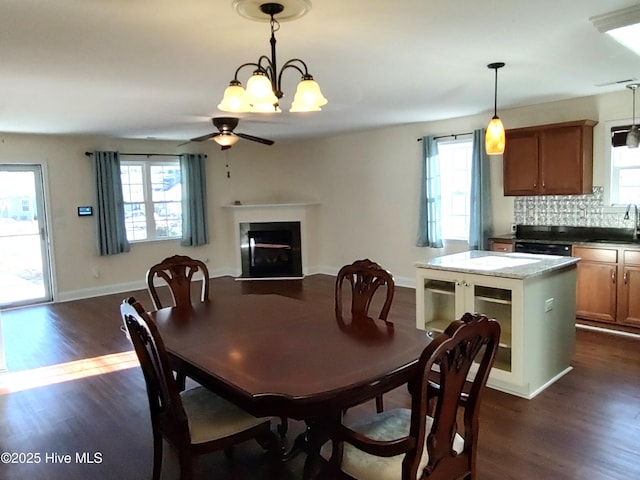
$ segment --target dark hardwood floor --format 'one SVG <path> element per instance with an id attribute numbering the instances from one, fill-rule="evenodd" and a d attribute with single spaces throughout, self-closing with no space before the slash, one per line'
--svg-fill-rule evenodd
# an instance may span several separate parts
<path id="1" fill-rule="evenodd" d="M 32 460 L 40 463 L 0 463 L 0 479 L 131 480 L 149 479 L 151 474 L 151 432 L 143 377 L 138 367 L 111 370 L 106 360 L 110 354 L 131 351 L 130 345 L 120 330 L 119 304 L 128 293 L 2 312 L 9 375 L 0 376 L 0 452 L 14 452 L 13 461 Z M 573 371 L 531 401 L 487 389 L 481 409 L 477 480 L 640 479 L 640 343 L 638 339 L 578 329 Z M 268 462 L 255 441 L 237 446 L 231 459 L 220 453 L 204 457 L 197 463 L 198 478 L 287 480 L 302 478 L 303 456 L 278 466 Z M 333 276 L 313 275 L 303 281 L 259 282 L 237 282 L 228 277 L 211 280 L 212 296 L 251 294 L 276 293 L 333 305 Z M 414 290 L 398 287 L 389 319 L 413 325 L 415 318 Z M 77 364 L 65 364 L 100 357 L 91 366 L 102 363 L 98 375 L 86 376 L 90 365 L 82 365 L 74 380 L 58 381 L 60 365 L 71 371 Z M 403 387 L 385 395 L 385 408 L 408 405 L 408 397 Z M 373 402 L 348 410 L 349 417 L 376 411 Z M 42 386 L 20 386 L 19 379 L 35 373 Z M 301 422 L 290 422 L 289 442 L 302 430 Z M 129 292 L 151 309 L 147 291 Z"/>

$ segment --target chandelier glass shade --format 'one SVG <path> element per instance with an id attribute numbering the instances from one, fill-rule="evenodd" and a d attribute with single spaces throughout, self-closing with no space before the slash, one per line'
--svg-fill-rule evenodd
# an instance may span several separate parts
<path id="1" fill-rule="evenodd" d="M 635 96 L 637 88 L 640 84 L 630 84 L 626 87 L 632 90 L 633 98 L 632 110 L 633 114 L 632 119 L 632 126 L 627 134 L 626 141 L 626 146 L 629 148 L 638 148 L 640 141 L 640 133 L 638 127 L 635 123 Z"/>
<path id="2" fill-rule="evenodd" d="M 487 155 L 500 155 L 504 153 L 505 146 L 506 142 L 505 137 L 505 130 L 502 122 L 497 115 L 497 70 L 505 66 L 505 63 L 501 62 L 496 62 L 488 65 L 488 68 L 495 70 L 494 99 L 494 115 L 486 129 L 485 138 L 485 147 Z"/>
<path id="3" fill-rule="evenodd" d="M 279 28 L 279 23 L 273 16 L 282 12 L 284 8 L 280 3 L 266 3 L 260 6 L 262 13 L 270 16 L 271 36 L 271 57 L 261 56 L 257 63 L 246 63 L 237 68 L 234 78 L 226 89 L 218 108 L 223 111 L 236 113 L 253 112 L 268 113 L 281 112 L 279 102 L 284 95 L 281 88 L 282 76 L 285 70 L 292 69 L 297 70 L 301 77 L 290 110 L 292 112 L 304 112 L 319 111 L 328 101 L 323 95 L 318 84 L 309 73 L 304 61 L 294 58 L 285 62 L 279 72 L 276 61 L 276 44 L 275 33 Z M 252 67 L 254 70 L 246 85 L 246 91 L 238 79 L 239 72 L 246 67 Z"/>

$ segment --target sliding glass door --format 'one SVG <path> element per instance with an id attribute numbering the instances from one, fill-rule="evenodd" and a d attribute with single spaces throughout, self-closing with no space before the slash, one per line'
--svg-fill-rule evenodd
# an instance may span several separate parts
<path id="1" fill-rule="evenodd" d="M 46 302 L 52 300 L 51 275 L 48 234 L 45 219 L 42 170 L 40 165 L 0 165 L 0 308 Z"/>

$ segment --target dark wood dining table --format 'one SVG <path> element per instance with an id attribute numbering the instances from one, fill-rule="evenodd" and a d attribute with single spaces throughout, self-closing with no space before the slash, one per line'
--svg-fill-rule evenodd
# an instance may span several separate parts
<path id="1" fill-rule="evenodd" d="M 213 296 L 209 301 L 184 308 L 165 308 L 151 314 L 157 325 L 169 353 L 187 375 L 257 416 L 276 416 L 304 420 L 310 425 L 335 417 L 346 409 L 406 383 L 415 369 L 419 355 L 431 340 L 424 330 L 369 318 L 337 320 L 332 305 L 304 301 L 279 295 L 249 295 L 240 296 Z"/>

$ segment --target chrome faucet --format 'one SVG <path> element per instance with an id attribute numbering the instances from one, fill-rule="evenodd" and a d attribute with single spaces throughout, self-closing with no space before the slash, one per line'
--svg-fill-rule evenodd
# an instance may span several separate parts
<path id="1" fill-rule="evenodd" d="M 633 226 L 634 230 L 634 239 L 636 239 L 640 238 L 640 227 L 638 224 L 639 215 L 638 214 L 638 208 L 637 204 L 629 204 L 627 207 L 624 217 L 623 216 L 624 220 L 628 220 L 630 218 L 629 216 L 629 212 L 632 205 L 634 208 L 634 222 Z"/>

